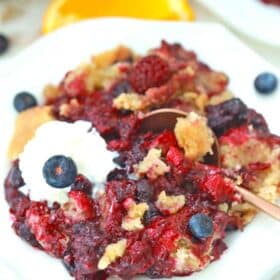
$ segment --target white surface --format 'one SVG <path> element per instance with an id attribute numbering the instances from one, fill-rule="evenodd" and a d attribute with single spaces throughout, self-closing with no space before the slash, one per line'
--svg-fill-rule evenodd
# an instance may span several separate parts
<path id="1" fill-rule="evenodd" d="M 271 5 L 266 5 L 259 0 L 198 0 L 200 2 L 211 10 L 215 14 L 219 16 L 226 22 L 232 26 L 236 31 L 243 33 L 248 36 L 258 40 L 267 44 L 274 45 L 280 47 L 280 38 L 278 29 L 280 25 L 280 7 L 275 6 Z"/>
<path id="2" fill-rule="evenodd" d="M 195 50 L 203 61 L 207 62 L 215 69 L 222 70 L 229 74 L 230 80 L 230 89 L 248 104 L 264 114 L 274 132 L 280 133 L 279 120 L 280 89 L 272 95 L 264 97 L 259 95 L 254 91 L 253 82 L 256 74 L 265 70 L 272 71 L 280 77 L 279 71 L 250 50 L 224 28 L 214 24 L 198 24 L 141 21 L 110 19 L 112 20 L 96 20 L 83 22 L 60 30 L 38 41 L 10 62 L 9 66 L 0 70 L 2 99 L 0 104 L 2 120 L 0 124 L 1 137 L 0 154 L 0 173 L 2 181 L 7 167 L 4 158 L 7 141 L 12 129 L 15 114 L 12 107 L 13 94 L 20 90 L 29 90 L 40 96 L 43 86 L 49 82 L 57 82 L 62 78 L 66 71 L 77 65 L 92 54 L 115 46 L 120 43 L 125 43 L 137 51 L 142 53 L 148 49 L 157 46 L 162 38 L 166 39 L 171 42 L 181 42 L 186 48 Z M 258 280 L 265 280 L 270 279 L 280 266 L 280 224 L 263 215 L 259 215 L 242 233 L 233 233 L 227 240 L 229 248 L 219 261 L 212 264 L 204 271 L 187 278 L 191 280 L 204 280 L 208 279 L 223 280 L 249 279 Z M 0 236 L 0 258 L 3 260 L 2 264 L 8 272 L 9 267 L 4 264 L 9 264 L 20 277 L 12 279 L 44 280 L 51 279 L 68 279 L 67 274 L 59 261 L 29 247 L 12 233 L 9 224 L 6 204 L 1 196 L 0 210 L 2 214 L 0 218 L 1 227 Z M 5 269 L 1 275 L 0 265 L 0 278 L 6 280 Z"/>
<path id="3" fill-rule="evenodd" d="M 60 121 L 50 121 L 38 128 L 35 135 L 26 145 L 23 152 L 19 157 L 20 161 L 19 165 L 24 181 L 26 184 L 23 188 L 24 193 L 29 193 L 31 200 L 47 200 L 50 204 L 57 202 L 62 204 L 68 201 L 68 197 L 67 193 L 70 191 L 70 187 L 64 188 L 55 188 L 48 185 L 43 175 L 43 167 L 46 161 L 53 156 L 58 155 L 64 155 L 73 159 L 77 167 L 78 173 L 83 174 L 94 183 L 99 185 L 105 182 L 108 173 L 117 166 L 112 162 L 117 153 L 107 150 L 105 140 L 99 134 L 89 121 L 78 121 L 71 123 Z"/>

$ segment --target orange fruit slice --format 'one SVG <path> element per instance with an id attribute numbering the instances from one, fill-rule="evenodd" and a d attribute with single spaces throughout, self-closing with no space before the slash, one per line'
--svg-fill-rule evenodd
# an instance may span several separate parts
<path id="1" fill-rule="evenodd" d="M 94 0 L 53 0 L 49 6 L 45 14 L 42 27 L 43 33 L 48 33 L 60 27 L 80 20 L 94 17 L 111 16 L 119 16 L 149 19 L 187 20 L 194 20 L 194 15 L 190 6 L 188 5 L 187 0 L 140 0 Z"/>

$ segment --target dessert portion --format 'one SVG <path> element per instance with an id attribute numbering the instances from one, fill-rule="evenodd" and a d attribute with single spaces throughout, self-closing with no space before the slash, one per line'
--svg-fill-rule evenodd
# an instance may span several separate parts
<path id="1" fill-rule="evenodd" d="M 78 280 L 93 279 L 106 279 L 112 276 L 128 279 L 140 275 L 155 278 L 189 275 L 205 268 L 212 262 L 220 258 L 227 246 L 223 240 L 229 231 L 241 230 L 253 219 L 257 212 L 254 207 L 243 201 L 235 189 L 236 185 L 244 187 L 273 202 L 279 197 L 280 138 L 270 133 L 263 116 L 251 109 L 227 90 L 228 77 L 199 61 L 195 53 L 184 49 L 180 44 L 171 44 L 163 40 L 159 47 L 151 50 L 144 56 L 135 55 L 129 48 L 122 46 L 94 57 L 88 62 L 67 73 L 59 85 L 47 85 L 44 91 L 45 104 L 37 105 L 27 92 L 15 97 L 15 107 L 19 112 L 14 134 L 8 153 L 11 163 L 11 168 L 5 182 L 5 195 L 10 208 L 15 233 L 31 245 L 61 260 L 70 274 Z M 139 128 L 144 114 L 158 108 L 176 108 L 189 113 L 186 118 L 178 118 L 174 130 L 166 130 L 156 133 L 152 131 L 143 134 Z M 221 149 L 221 166 L 208 165 L 204 159 L 212 150 L 216 137 Z"/>

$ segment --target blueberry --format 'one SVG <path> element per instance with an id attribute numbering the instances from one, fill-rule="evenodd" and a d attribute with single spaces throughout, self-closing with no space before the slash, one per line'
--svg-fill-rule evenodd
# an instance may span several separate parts
<path id="1" fill-rule="evenodd" d="M 13 103 L 16 110 L 16 111 L 21 112 L 29 108 L 33 107 L 37 105 L 37 102 L 34 96 L 31 94 L 27 92 L 19 92 L 15 97 Z"/>
<path id="2" fill-rule="evenodd" d="M 64 188 L 74 183 L 77 175 L 77 169 L 76 165 L 73 160 L 69 157 L 66 157 L 62 155 L 57 155 L 48 159 L 44 165 L 43 170 L 43 175 L 47 183 L 51 186 L 57 188 Z"/>
<path id="3" fill-rule="evenodd" d="M 246 122 L 246 116 L 248 109 L 246 105 L 238 98 L 233 98 L 222 103 L 215 105 L 211 105 L 207 107 L 207 112 L 208 124 L 213 131 L 214 131 L 217 136 L 219 136 L 225 133 L 230 129 L 241 125 Z"/>
<path id="4" fill-rule="evenodd" d="M 120 167 L 124 168 L 126 165 L 126 160 L 125 156 L 121 155 L 118 156 L 113 159 L 113 162 L 120 166 Z"/>
<path id="5" fill-rule="evenodd" d="M 131 91 L 132 89 L 130 84 L 128 80 L 121 80 L 117 82 L 111 87 L 110 91 L 113 96 L 113 97 L 117 97 L 118 96 L 122 93 L 126 93 Z"/>
<path id="6" fill-rule="evenodd" d="M 140 179 L 136 184 L 137 191 L 137 195 L 136 196 L 138 200 L 143 202 L 147 202 L 151 200 L 153 200 L 152 199 L 154 195 L 154 190 L 152 186 L 151 186 L 147 180 L 143 179 Z"/>
<path id="7" fill-rule="evenodd" d="M 271 93 L 276 89 L 278 82 L 277 78 L 273 73 L 265 72 L 260 74 L 255 78 L 254 85 L 256 89 L 259 93 L 267 94 Z"/>
<path id="8" fill-rule="evenodd" d="M 190 230 L 194 237 L 201 239 L 202 238 L 206 238 L 212 235 L 213 233 L 213 224 L 212 219 L 208 216 L 202 213 L 199 213 L 192 216 L 189 221 L 189 226 Z"/>
<path id="9" fill-rule="evenodd" d="M 149 205 L 149 209 L 144 213 L 143 221 L 144 219 L 144 224 L 147 225 L 154 219 L 159 216 L 161 216 L 161 214 L 158 209 L 153 205 L 155 204 L 150 203 Z"/>
<path id="10" fill-rule="evenodd" d="M 127 174 L 125 170 L 124 169 L 120 169 L 116 168 L 109 172 L 109 174 L 107 176 L 107 181 L 120 181 L 126 179 L 127 179 Z"/>
<path id="11" fill-rule="evenodd" d="M 21 172 L 19 168 L 19 162 L 17 161 L 16 160 L 13 164 L 13 165 L 8 174 L 6 181 L 8 183 L 14 188 L 19 188 L 23 186 L 25 184 L 23 179 L 22 176 Z"/>
<path id="12" fill-rule="evenodd" d="M 6 52 L 9 47 L 9 41 L 7 37 L 5 35 L 1 34 L 0 35 L 0 55 Z"/>

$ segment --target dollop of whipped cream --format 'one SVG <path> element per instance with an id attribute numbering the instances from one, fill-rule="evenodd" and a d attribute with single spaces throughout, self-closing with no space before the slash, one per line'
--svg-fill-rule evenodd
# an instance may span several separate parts
<path id="1" fill-rule="evenodd" d="M 117 166 L 112 162 L 117 153 L 107 150 L 105 141 L 92 126 L 90 122 L 84 121 L 78 121 L 71 123 L 60 121 L 51 121 L 44 124 L 37 129 L 34 137 L 27 143 L 19 157 L 19 165 L 25 185 L 21 190 L 26 193 L 29 193 L 30 199 L 36 201 L 47 200 L 49 204 L 56 202 L 63 204 L 68 200 L 67 194 L 71 187 L 59 189 L 48 185 L 43 176 L 43 167 L 46 161 L 51 157 L 55 155 L 63 155 L 72 158 L 76 164 L 79 173 L 84 175 L 95 184 L 100 184 L 104 182 L 108 173 Z"/>

